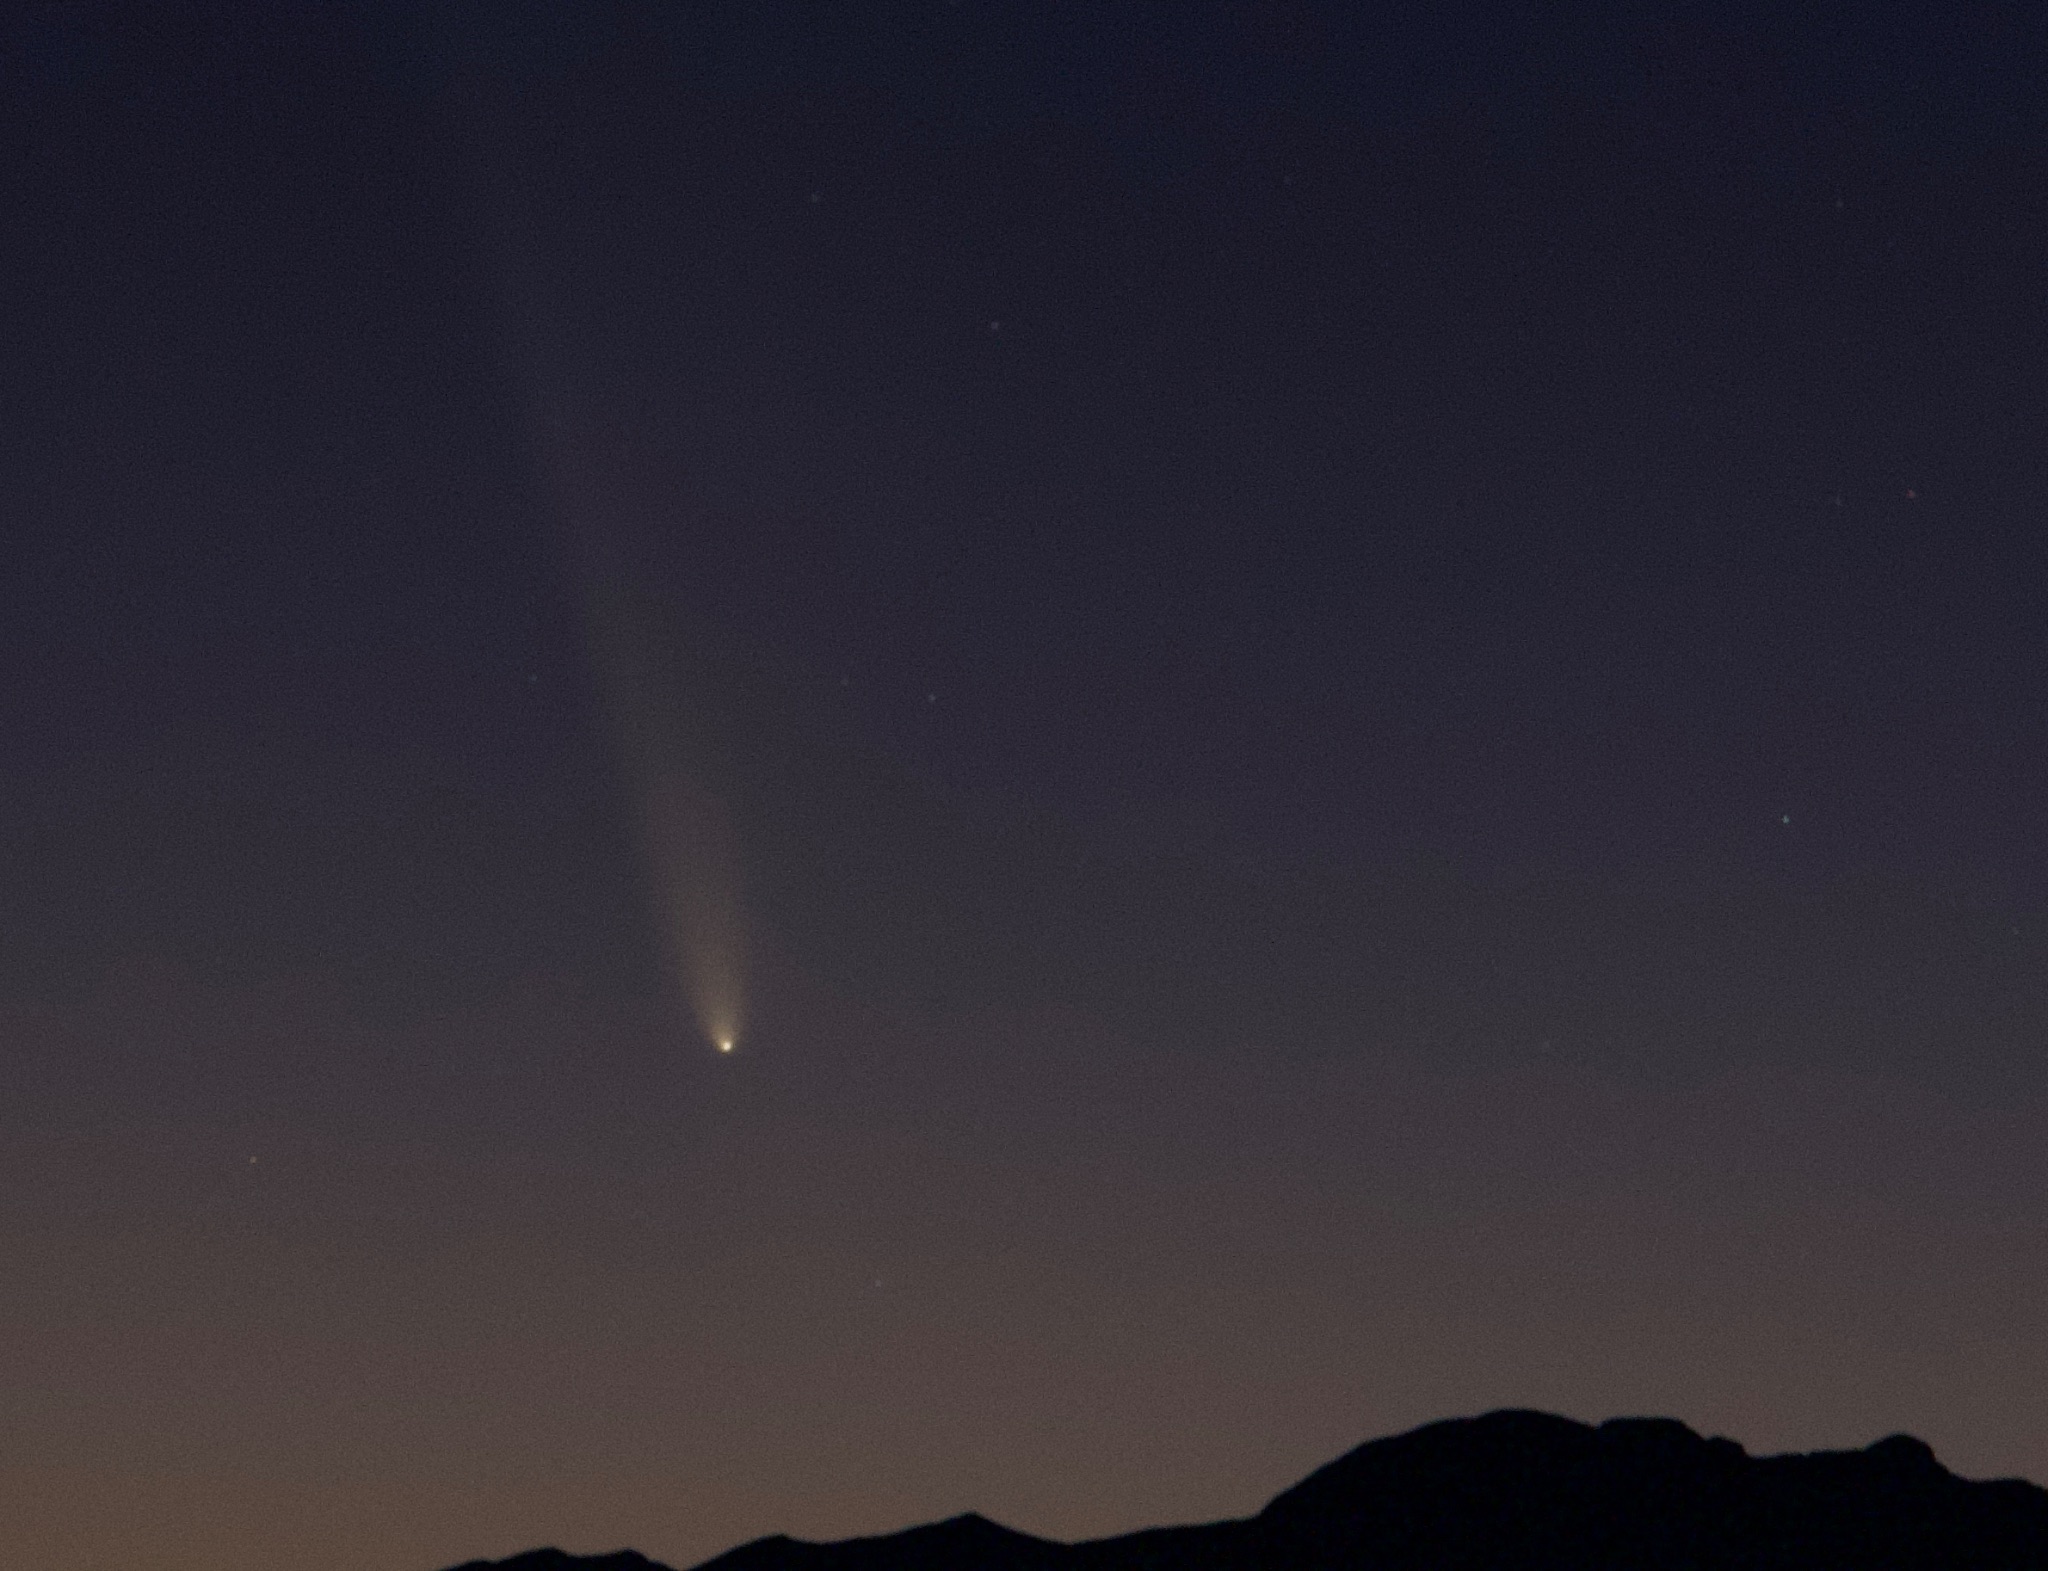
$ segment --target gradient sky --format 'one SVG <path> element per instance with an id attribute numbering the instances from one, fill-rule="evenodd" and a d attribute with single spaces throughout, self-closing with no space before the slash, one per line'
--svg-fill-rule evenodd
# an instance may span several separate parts
<path id="1" fill-rule="evenodd" d="M 1242 1513 L 1359 1440 L 1486 1407 L 1667 1414 L 1763 1451 L 1854 1444 L 1909 1429 L 1964 1474 L 2048 1476 L 2048 615 L 2048 26 L 2038 5 L 1509 6 L 1166 3 L 79 4 L 8 11 L 0 383 L 0 1556 L 45 1571 L 418 1571 L 548 1543 L 691 1563 L 754 1535 L 877 1532 L 970 1509 L 1059 1538 Z M 727 989 L 741 1040 L 719 1055 L 692 1002 Z"/>

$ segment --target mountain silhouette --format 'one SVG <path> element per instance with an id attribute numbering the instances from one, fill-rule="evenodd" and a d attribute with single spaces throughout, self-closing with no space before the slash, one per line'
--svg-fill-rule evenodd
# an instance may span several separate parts
<path id="1" fill-rule="evenodd" d="M 886 1535 L 821 1544 L 775 1536 L 748 1543 L 706 1562 L 696 1571 L 2048 1571 L 2048 1491 L 2024 1480 L 1969 1481 L 1948 1472 L 1923 1441 L 1897 1434 L 1861 1450 L 1752 1457 L 1733 1440 L 1704 1438 L 1674 1419 L 1624 1418 L 1593 1426 L 1541 1412 L 1506 1410 L 1431 1425 L 1360 1446 L 1281 1493 L 1254 1517 L 1146 1531 L 1072 1544 L 1038 1538 L 970 1514 Z M 668 1571 L 631 1552 L 582 1559 L 550 1548 L 454 1571 Z"/>

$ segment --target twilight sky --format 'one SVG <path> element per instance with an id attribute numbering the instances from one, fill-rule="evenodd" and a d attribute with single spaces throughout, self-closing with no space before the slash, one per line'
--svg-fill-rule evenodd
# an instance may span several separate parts
<path id="1" fill-rule="evenodd" d="M 2048 1479 L 2048 547 L 2048 18 L 2034 5 L 1474 5 L 975 0 L 50 4 L 1 23 L 0 708 L 0 1538 L 37 1571 L 420 1571 L 549 1542 L 690 1563 L 763 1532 L 842 1537 L 971 1510 L 1059 1538 L 1242 1513 L 1360 1439 L 1491 1406 L 1670 1415 L 1766 1451 L 1920 1434 L 1959 1472 Z"/>

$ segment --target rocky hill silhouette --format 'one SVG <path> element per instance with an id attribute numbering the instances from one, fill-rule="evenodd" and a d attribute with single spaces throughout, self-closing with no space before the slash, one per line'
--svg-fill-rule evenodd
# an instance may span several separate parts
<path id="1" fill-rule="evenodd" d="M 1898 1434 L 1860 1450 L 1753 1457 L 1731 1439 L 1705 1439 L 1674 1419 L 1616 1419 L 1594 1426 L 1539 1412 L 1508 1410 L 1428 1426 L 1360 1446 L 1279 1495 L 1255 1516 L 1069 1544 L 1033 1537 L 971 1514 L 882 1536 L 819 1544 L 775 1536 L 743 1545 L 704 1563 L 697 1571 L 1521 1571 L 2048 1571 L 2048 1491 L 2024 1480 L 1969 1481 L 1948 1472 L 1923 1442 Z M 472 1562 L 454 1571 L 668 1571 L 632 1552 L 581 1558 L 546 1548 L 497 1562 Z"/>

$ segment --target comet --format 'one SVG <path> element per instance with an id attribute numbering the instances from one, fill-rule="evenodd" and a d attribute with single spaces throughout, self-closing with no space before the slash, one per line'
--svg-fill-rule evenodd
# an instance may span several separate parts
<path id="1" fill-rule="evenodd" d="M 618 492 L 616 438 L 605 421 L 601 360 L 573 329 L 551 286 L 544 247 L 480 102 L 472 106 L 468 165 L 478 183 L 480 213 L 496 220 L 485 239 L 495 270 L 505 368 L 523 397 L 533 469 L 558 521 L 564 568 L 580 604 L 587 656 L 604 729 L 609 731 L 623 805 L 633 822 L 657 957 L 683 1032 L 730 1054 L 740 1032 L 745 943 L 736 837 L 718 785 L 723 777 L 709 724 L 703 673 L 683 656 L 672 608 L 659 605 L 649 586 L 658 581 L 632 537 L 632 509 Z"/>

